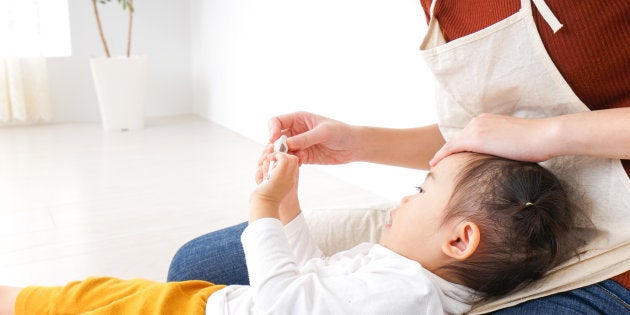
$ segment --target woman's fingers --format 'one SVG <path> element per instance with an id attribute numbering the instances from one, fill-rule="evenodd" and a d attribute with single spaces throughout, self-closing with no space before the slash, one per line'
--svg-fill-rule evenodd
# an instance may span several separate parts
<path id="1" fill-rule="evenodd" d="M 437 165 L 443 158 L 455 153 L 467 151 L 493 155 L 515 160 L 537 162 L 547 160 L 553 156 L 552 152 L 554 148 L 545 139 L 548 135 L 548 121 L 544 119 L 522 118 L 501 115 L 483 114 L 472 119 L 466 127 L 456 136 L 445 144 L 434 156 L 430 163 L 431 167 Z"/>
<path id="2" fill-rule="evenodd" d="M 441 160 L 451 154 L 452 154 L 451 150 L 449 148 L 448 149 L 446 144 L 440 148 L 436 153 L 429 163 L 430 167 L 435 167 Z"/>
<path id="3" fill-rule="evenodd" d="M 268 121 L 269 135 L 269 141 L 272 142 L 279 138 L 283 131 L 287 130 L 287 136 L 291 136 L 309 130 L 308 125 L 316 120 L 316 115 L 306 112 L 295 112 L 292 113 L 280 115 L 273 117 Z"/>

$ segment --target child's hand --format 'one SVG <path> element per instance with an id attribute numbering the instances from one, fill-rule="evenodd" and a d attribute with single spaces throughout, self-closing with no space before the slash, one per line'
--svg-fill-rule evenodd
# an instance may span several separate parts
<path id="1" fill-rule="evenodd" d="M 268 172 L 269 165 L 272 160 L 276 163 L 271 171 L 271 176 L 268 180 L 258 181 L 259 185 L 252 195 L 253 198 L 258 195 L 266 199 L 281 201 L 288 192 L 294 187 L 297 182 L 298 174 L 298 158 L 295 156 L 283 153 L 275 153 L 269 155 L 266 162 L 262 166 L 262 170 L 258 170 L 264 174 Z"/>
<path id="2" fill-rule="evenodd" d="M 299 162 L 297 157 L 282 153 L 268 155 L 268 158 L 260 163 L 257 172 L 256 179 L 259 184 L 250 197 L 250 222 L 263 217 L 268 217 L 279 218 L 279 208 L 281 203 L 290 192 L 295 193 L 295 189 L 298 179 L 298 170 Z M 268 180 L 264 180 L 269 164 L 271 160 L 275 161 L 275 165 Z"/>

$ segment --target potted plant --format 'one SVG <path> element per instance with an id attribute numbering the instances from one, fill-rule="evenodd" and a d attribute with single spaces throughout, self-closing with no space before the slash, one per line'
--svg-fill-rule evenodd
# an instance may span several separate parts
<path id="1" fill-rule="evenodd" d="M 104 130 L 109 131 L 124 131 L 144 128 L 144 112 L 146 97 L 146 90 L 148 75 L 147 56 L 131 56 L 131 39 L 134 9 L 133 0 L 117 0 L 124 11 L 128 11 L 129 17 L 129 22 L 127 34 L 127 50 L 126 55 L 112 57 L 104 34 L 98 9 L 99 5 L 106 4 L 112 0 L 91 0 L 100 37 L 105 53 L 105 57 L 92 57 L 90 61 L 93 76 Z"/>

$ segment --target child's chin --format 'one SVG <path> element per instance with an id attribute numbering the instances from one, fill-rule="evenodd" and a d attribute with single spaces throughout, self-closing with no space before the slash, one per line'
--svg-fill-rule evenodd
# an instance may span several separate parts
<path id="1" fill-rule="evenodd" d="M 379 244 L 383 245 L 387 240 L 389 230 L 390 226 L 388 225 L 386 225 L 383 229 L 383 230 L 379 239 Z"/>

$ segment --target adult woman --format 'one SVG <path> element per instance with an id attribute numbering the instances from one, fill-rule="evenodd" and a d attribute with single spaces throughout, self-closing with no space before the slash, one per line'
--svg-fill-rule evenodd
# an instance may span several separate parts
<path id="1" fill-rule="evenodd" d="M 290 136 L 288 142 L 290 150 L 305 163 L 331 164 L 364 161 L 424 169 L 449 154 L 460 151 L 472 151 L 528 161 L 541 161 L 560 156 L 580 156 L 622 159 L 630 158 L 630 90 L 630 22 L 627 18 L 630 3 L 621 0 L 607 2 L 605 7 L 594 1 L 571 2 L 534 0 L 535 7 L 528 1 L 459 1 L 422 1 L 430 27 L 421 49 L 438 82 L 439 125 L 400 130 L 351 126 L 326 118 L 306 113 L 299 113 L 273 118 L 270 123 L 271 140 L 277 138 L 281 132 Z M 623 313 L 629 313 L 630 296 L 627 258 L 615 279 L 563 293 L 531 301 L 502 311 L 506 313 L 530 312 Z M 174 259 L 170 274 L 172 279 L 205 276 L 198 274 L 186 274 L 188 270 L 217 270 L 217 266 L 207 267 L 188 263 L 205 245 L 209 247 L 201 257 L 212 257 L 223 251 L 207 241 L 229 242 L 224 233 L 238 235 L 239 227 L 194 240 L 183 248 Z M 628 195 L 627 183 L 617 181 L 609 185 Z M 604 181 L 615 176 L 611 173 L 592 177 Z M 630 161 L 622 161 L 626 173 L 630 174 Z M 621 237 L 620 244 L 627 244 L 627 238 Z M 622 205 L 614 209 L 628 211 Z"/>

